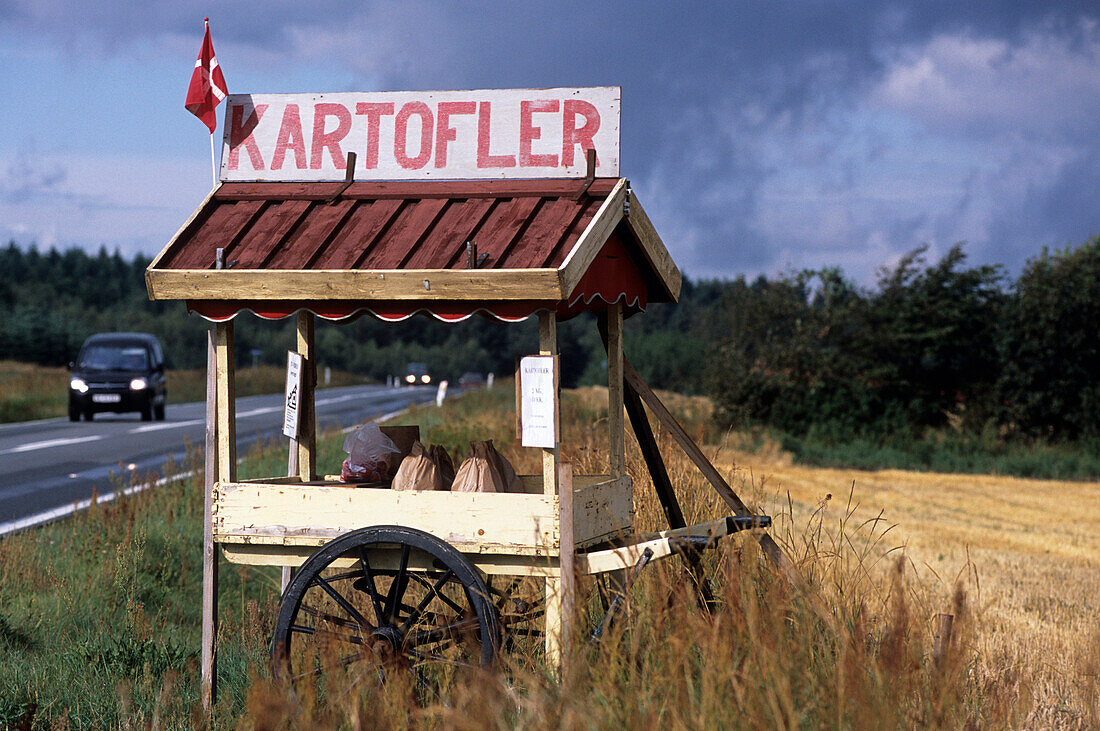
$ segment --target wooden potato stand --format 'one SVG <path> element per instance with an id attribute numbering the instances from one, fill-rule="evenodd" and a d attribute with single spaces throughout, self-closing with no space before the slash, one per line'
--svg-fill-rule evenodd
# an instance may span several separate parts
<path id="1" fill-rule="evenodd" d="M 559 664 L 570 635 L 577 576 L 629 570 L 676 553 L 695 566 L 699 549 L 738 529 L 767 526 L 767 516 L 753 516 L 623 357 L 623 318 L 641 312 L 651 302 L 676 302 L 682 277 L 626 180 L 618 176 L 618 88 L 613 88 L 228 97 L 221 181 L 149 267 L 146 280 L 152 300 L 186 299 L 188 308 L 213 322 L 210 338 L 211 411 L 208 415 L 202 661 L 204 705 L 211 707 L 214 692 L 218 545 L 231 563 L 299 567 L 284 594 L 272 646 L 277 672 L 307 676 L 326 666 L 400 658 L 423 678 L 437 664 L 488 664 L 517 628 L 543 639 L 549 662 Z M 606 473 L 581 476 L 560 460 L 558 443 L 542 449 L 542 474 L 522 476 L 523 493 L 393 491 L 386 485 L 343 484 L 335 476 L 318 474 L 313 393 L 316 377 L 315 318 L 337 322 L 365 314 L 396 323 L 417 313 L 455 322 L 477 314 L 511 323 L 537 317 L 541 355 L 558 355 L 557 322 L 584 312 L 595 313 L 607 350 L 609 451 Z M 246 310 L 264 318 L 295 317 L 303 371 L 296 476 L 246 480 L 237 477 L 233 319 Z M 730 508 L 730 518 L 687 527 L 654 439 L 643 403 L 688 453 Z M 633 484 L 624 460 L 624 412 L 631 422 L 670 525 L 659 534 L 633 534 Z M 532 577 L 543 585 L 541 603 L 509 596 L 519 582 L 511 577 Z M 767 555 L 783 559 L 769 535 L 757 532 Z"/>

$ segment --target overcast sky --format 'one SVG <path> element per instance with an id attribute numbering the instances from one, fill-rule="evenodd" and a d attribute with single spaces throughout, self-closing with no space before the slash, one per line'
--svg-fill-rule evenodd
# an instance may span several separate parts
<path id="1" fill-rule="evenodd" d="M 872 283 L 876 268 L 925 243 L 936 256 L 962 240 L 973 263 L 1000 263 L 1012 274 L 1045 246 L 1058 248 L 1100 234 L 1100 6 L 1095 2 L 774 2 L 398 2 L 177 2 L 0 0 L 0 241 L 156 254 L 201 201 L 211 186 L 209 135 L 182 105 L 203 32 L 202 17 L 210 15 L 215 49 L 231 93 L 356 91 L 618 85 L 622 87 L 622 168 L 682 271 L 695 278 L 779 273 L 793 269 L 839 266 L 862 284 Z"/>

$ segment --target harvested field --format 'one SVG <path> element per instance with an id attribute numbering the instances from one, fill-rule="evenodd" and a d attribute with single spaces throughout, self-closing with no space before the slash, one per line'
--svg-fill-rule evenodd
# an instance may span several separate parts
<path id="1" fill-rule="evenodd" d="M 1100 668 L 1100 483 L 1061 482 L 988 476 L 809 468 L 793 465 L 775 449 L 748 453 L 729 446 L 717 452 L 721 468 L 742 479 L 776 516 L 793 511 L 793 525 L 804 525 L 818 509 L 826 527 L 841 520 L 851 504 L 850 524 L 882 516 L 891 527 L 881 545 L 900 548 L 917 579 L 932 592 L 931 612 L 949 612 L 956 584 L 966 587 L 975 615 L 979 656 L 985 673 L 1015 681 L 1033 709 L 1029 720 L 1038 726 L 1059 725 L 1062 720 L 1096 714 L 1098 672 Z"/>

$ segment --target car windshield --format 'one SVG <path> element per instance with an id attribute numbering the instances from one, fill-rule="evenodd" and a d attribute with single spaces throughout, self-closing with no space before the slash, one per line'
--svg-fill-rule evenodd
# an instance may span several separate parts
<path id="1" fill-rule="evenodd" d="M 116 345 L 89 345 L 85 350 L 79 362 L 80 367 L 97 370 L 116 370 L 143 371 L 148 369 L 148 359 L 146 349 L 142 347 L 131 347 Z"/>

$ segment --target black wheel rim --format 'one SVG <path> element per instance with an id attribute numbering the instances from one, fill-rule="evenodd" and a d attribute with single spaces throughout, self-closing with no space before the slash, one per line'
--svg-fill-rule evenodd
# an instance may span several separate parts
<path id="1" fill-rule="evenodd" d="M 352 531 L 323 546 L 303 564 L 288 587 L 281 604 L 272 645 L 273 668 L 276 676 L 295 685 L 338 671 L 343 682 L 384 679 L 400 672 L 428 693 L 433 693 L 464 669 L 491 665 L 500 644 L 500 625 L 487 588 L 478 571 L 451 545 L 423 531 L 397 526 L 378 526 Z"/>

